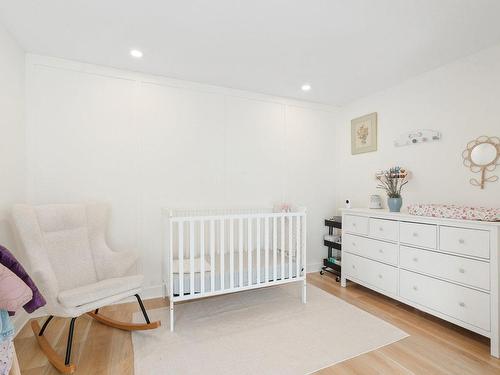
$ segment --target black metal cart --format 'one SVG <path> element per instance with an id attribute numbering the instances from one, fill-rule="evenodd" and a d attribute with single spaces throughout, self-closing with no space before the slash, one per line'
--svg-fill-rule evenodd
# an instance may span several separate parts
<path id="1" fill-rule="evenodd" d="M 324 244 L 328 249 L 328 258 L 323 259 L 323 263 L 324 265 L 319 273 L 322 275 L 326 272 L 333 273 L 336 277 L 336 282 L 340 281 L 341 271 L 341 242 L 334 242 L 324 239 Z M 325 219 L 325 224 L 328 228 L 330 236 L 334 235 L 336 230 L 341 230 L 342 226 L 342 216 L 336 216 L 329 219 Z M 335 262 L 330 261 L 334 259 Z"/>

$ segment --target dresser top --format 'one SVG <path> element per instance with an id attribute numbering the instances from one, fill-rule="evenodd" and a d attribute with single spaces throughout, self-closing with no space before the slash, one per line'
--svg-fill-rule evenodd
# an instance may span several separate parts
<path id="1" fill-rule="evenodd" d="M 407 210 L 403 210 L 399 213 L 390 211 L 386 209 L 353 208 L 342 208 L 341 211 L 344 214 L 351 214 L 361 216 L 380 218 L 395 220 L 416 222 L 437 223 L 446 223 L 461 226 L 487 226 L 500 227 L 500 222 L 492 222 L 471 220 L 455 219 L 433 217 L 413 215 L 409 214 Z"/>

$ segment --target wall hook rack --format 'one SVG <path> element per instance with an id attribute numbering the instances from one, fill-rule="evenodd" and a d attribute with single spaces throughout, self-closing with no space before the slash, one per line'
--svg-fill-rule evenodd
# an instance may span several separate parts
<path id="1" fill-rule="evenodd" d="M 394 141 L 394 145 L 397 147 L 429 142 L 441 140 L 441 133 L 437 131 L 429 129 L 420 129 L 412 131 L 403 134 L 396 140 Z"/>

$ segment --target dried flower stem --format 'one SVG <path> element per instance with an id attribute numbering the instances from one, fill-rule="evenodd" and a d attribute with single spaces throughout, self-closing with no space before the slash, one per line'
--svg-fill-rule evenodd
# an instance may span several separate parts
<path id="1" fill-rule="evenodd" d="M 385 190 L 389 198 L 400 198 L 402 189 L 408 182 L 407 178 L 408 176 L 408 172 L 400 167 L 395 167 L 388 170 L 389 171 L 384 171 L 376 176 L 379 183 L 376 187 Z"/>

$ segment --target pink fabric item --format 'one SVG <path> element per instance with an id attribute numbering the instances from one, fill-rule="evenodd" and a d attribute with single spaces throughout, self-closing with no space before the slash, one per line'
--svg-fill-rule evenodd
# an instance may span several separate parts
<path id="1" fill-rule="evenodd" d="M 408 206 L 408 212 L 413 215 L 443 218 L 470 220 L 495 222 L 500 220 L 500 208 L 495 208 L 475 207 L 439 204 L 415 204 Z"/>
<path id="2" fill-rule="evenodd" d="M 15 312 L 32 299 L 33 295 L 31 290 L 22 280 L 6 267 L 0 264 L 0 309 L 6 310 L 11 312 Z"/>

